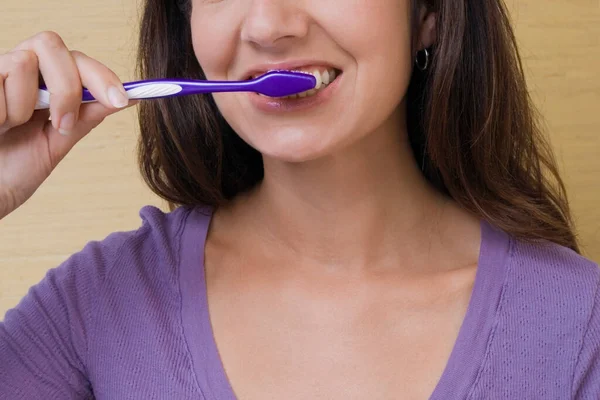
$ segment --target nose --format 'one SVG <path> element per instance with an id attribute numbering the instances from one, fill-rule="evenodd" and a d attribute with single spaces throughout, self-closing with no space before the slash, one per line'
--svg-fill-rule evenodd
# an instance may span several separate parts
<path id="1" fill-rule="evenodd" d="M 294 41 L 306 37 L 308 33 L 309 25 L 307 14 L 298 7 L 299 0 L 248 0 L 248 7 L 241 30 L 241 37 L 242 41 L 250 43 L 255 47 L 270 50 L 275 50 L 284 48 Z"/>

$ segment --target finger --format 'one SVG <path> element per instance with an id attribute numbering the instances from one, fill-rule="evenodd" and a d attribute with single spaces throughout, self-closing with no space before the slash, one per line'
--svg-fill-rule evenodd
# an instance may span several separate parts
<path id="1" fill-rule="evenodd" d="M 26 123 L 31 117 L 34 111 L 38 89 L 37 87 L 38 63 L 37 57 L 34 52 L 17 50 L 6 54 L 0 55 L 0 74 L 6 77 L 3 84 L 5 117 L 4 119 L 3 130 L 6 131 L 14 127 Z"/>
<path id="2" fill-rule="evenodd" d="M 55 165 L 64 158 L 64 157 L 74 146 L 78 142 L 103 121 L 106 117 L 123 109 L 128 108 L 137 104 L 140 100 L 131 100 L 126 107 L 119 109 L 112 107 L 105 107 L 101 102 L 84 104 L 81 107 L 79 115 L 80 115 L 77 125 L 70 135 L 56 135 L 53 126 L 48 123 L 45 129 L 45 132 L 48 138 L 49 148 L 52 164 Z"/>
<path id="3" fill-rule="evenodd" d="M 88 89 L 93 96 L 107 108 L 118 109 L 125 107 L 129 104 L 129 98 L 118 76 L 111 70 L 103 64 L 79 51 L 72 51 L 71 54 L 77 66 L 83 86 Z"/>
<path id="4" fill-rule="evenodd" d="M 40 70 L 50 95 L 50 110 L 52 118 L 52 125 L 63 134 L 69 133 L 74 127 L 78 118 L 78 112 L 81 104 L 82 90 L 82 84 L 76 64 L 70 52 L 59 35 L 53 32 L 46 31 L 38 34 L 17 46 L 16 50 L 26 50 L 33 51 L 37 56 Z"/>

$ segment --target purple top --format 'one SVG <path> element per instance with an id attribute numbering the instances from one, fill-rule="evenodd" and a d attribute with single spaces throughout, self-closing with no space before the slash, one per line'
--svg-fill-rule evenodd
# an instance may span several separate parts
<path id="1" fill-rule="evenodd" d="M 0 326 L 0 399 L 198 399 L 233 400 L 235 396 L 227 378 L 214 341 L 208 313 L 203 263 L 205 238 L 211 214 L 210 209 L 180 208 L 166 215 L 152 206 L 141 210 L 143 224 L 137 231 L 113 233 L 101 242 L 92 242 L 57 268 L 50 270 L 42 281 L 31 289 L 16 308 L 9 310 Z M 600 270 L 596 264 L 563 247 L 550 243 L 526 244 L 482 221 L 482 242 L 478 269 L 468 310 L 449 360 L 430 399 L 600 399 L 600 302 L 598 293 Z"/>

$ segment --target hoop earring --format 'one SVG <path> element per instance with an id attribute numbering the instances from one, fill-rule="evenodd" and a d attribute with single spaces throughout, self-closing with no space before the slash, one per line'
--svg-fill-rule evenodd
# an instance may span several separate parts
<path id="1" fill-rule="evenodd" d="M 429 52 L 425 47 L 425 49 L 418 51 L 416 56 L 415 59 L 415 63 L 417 67 L 418 68 L 422 71 L 424 71 L 428 69 L 430 60 L 430 56 Z M 424 57 L 424 62 L 423 60 Z"/>

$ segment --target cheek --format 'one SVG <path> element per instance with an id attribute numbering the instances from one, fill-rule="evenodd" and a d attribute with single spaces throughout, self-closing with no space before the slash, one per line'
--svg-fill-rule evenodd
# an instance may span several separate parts
<path id="1" fill-rule="evenodd" d="M 343 49 L 356 64 L 356 86 L 371 93 L 381 93 L 381 87 L 395 88 L 404 86 L 410 77 L 412 67 L 411 44 L 411 0 L 380 0 L 376 2 L 369 0 L 343 0 L 344 6 L 338 8 L 338 13 L 328 16 L 329 20 L 322 23 L 326 27 L 330 27 L 330 34 L 339 47 Z"/>
<path id="2" fill-rule="evenodd" d="M 338 7 L 338 12 L 327 14 L 328 21 L 323 23 L 325 29 L 331 30 L 335 40 L 342 48 L 346 48 L 351 53 L 366 53 L 373 57 L 387 58 L 401 55 L 406 50 L 410 51 L 410 26 L 411 0 L 380 0 L 376 2 L 372 0 L 343 0 L 343 6 Z"/>
<path id="3" fill-rule="evenodd" d="M 211 12 L 202 7 L 194 7 L 191 18 L 192 43 L 195 55 L 207 78 L 212 80 L 225 79 L 224 75 L 227 71 L 227 67 L 234 55 L 236 43 L 234 39 L 234 31 L 231 27 L 231 18 L 227 17 L 227 13 L 218 12 L 220 13 Z"/>
<path id="4" fill-rule="evenodd" d="M 341 11 L 341 16 L 352 23 L 340 25 L 335 39 L 356 62 L 355 80 L 354 107 L 360 114 L 358 120 L 370 126 L 385 117 L 397 107 L 406 93 L 412 70 L 411 41 L 411 0 L 380 0 L 375 7 L 372 0 L 351 0 L 346 2 L 349 6 Z"/>

